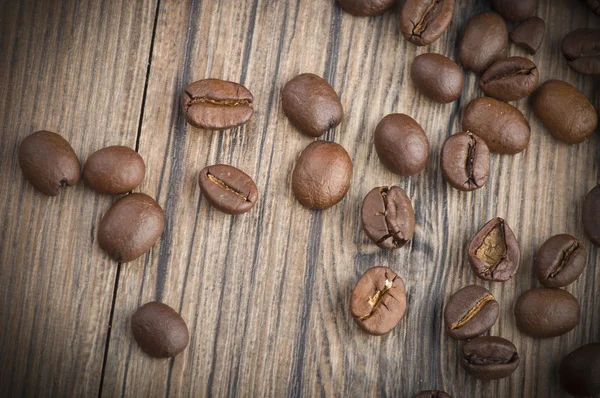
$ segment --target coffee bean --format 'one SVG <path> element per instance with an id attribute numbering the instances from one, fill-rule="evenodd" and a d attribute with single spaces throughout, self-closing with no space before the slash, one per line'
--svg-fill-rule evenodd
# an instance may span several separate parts
<path id="1" fill-rule="evenodd" d="M 211 204 L 219 210 L 227 214 L 236 215 L 250 211 L 254 206 L 258 200 L 258 190 L 252 178 L 242 171 L 232 166 L 223 164 L 220 164 L 206 167 L 199 172 L 199 185 L 203 194 Z"/>
<path id="2" fill-rule="evenodd" d="M 462 191 L 472 191 L 483 187 L 486 183 L 489 176 L 490 162 L 490 152 L 485 142 L 478 136 L 470 132 L 460 132 L 449 137 L 445 142 L 442 148 L 440 159 L 440 163 L 441 169 L 446 181 L 452 185 L 453 187 Z"/>
<path id="3" fill-rule="evenodd" d="M 462 71 L 458 65 L 448 58 L 440 54 L 428 53 L 417 56 L 413 61 L 411 68 L 411 76 L 418 90 L 430 99 L 436 102 L 443 103 L 448 103 L 457 100 L 460 96 L 464 87 L 464 77 Z"/>
<path id="4" fill-rule="evenodd" d="M 403 176 L 407 176 L 416 174 L 423 170 L 428 160 L 429 144 L 428 139 L 420 125 L 412 118 L 403 114 L 391 114 L 384 117 L 379 123 L 375 131 L 374 143 L 376 151 L 382 163 L 391 171 L 396 174 Z"/>
<path id="5" fill-rule="evenodd" d="M 302 205 L 311 209 L 326 209 L 338 203 L 346 194 L 350 186 L 350 181 L 352 174 L 352 162 L 346 150 L 341 146 L 333 142 L 315 141 L 308 145 L 301 154 L 298 159 L 292 175 L 292 189 L 296 198 Z"/>
<path id="6" fill-rule="evenodd" d="M 578 73 L 589 75 L 600 75 L 600 29 L 582 28 L 571 32 L 565 36 L 562 42 L 562 50 L 563 54 L 568 61 L 569 66 Z"/>
<path id="7" fill-rule="evenodd" d="M 567 393 L 576 396 L 595 396 L 600 394 L 600 343 L 590 343 L 582 346 L 572 352 L 563 358 L 560 364 L 559 371 L 561 384 Z"/>
<path id="8" fill-rule="evenodd" d="M 428 391 L 423 391 L 416 394 L 413 398 L 452 398 L 449 394 L 443 391 L 435 390 L 426 390 Z"/>
<path id="9" fill-rule="evenodd" d="M 504 102 L 488 97 L 481 97 L 471 101 L 464 110 L 462 124 L 463 131 L 469 131 L 476 134 L 485 141 L 490 151 L 499 153 L 512 154 L 518 153 L 526 149 L 529 143 L 530 137 L 530 125 L 520 110 L 513 106 Z"/>
<path id="10" fill-rule="evenodd" d="M 98 193 L 112 195 L 123 194 L 133 190 L 140 185 L 145 175 L 145 165 L 141 156 L 134 150 L 125 146 L 110 146 L 99 150 L 88 157 L 83 169 L 83 176 L 85 183 Z"/>
<path id="11" fill-rule="evenodd" d="M 541 338 L 546 338 L 559 336 L 568 332 L 575 328 L 579 324 L 580 318 L 580 307 L 577 299 L 568 292 L 560 289 L 540 288 L 535 288 L 525 292 L 518 298 L 514 309 L 517 327 L 524 333 L 532 337 Z"/>
<path id="12" fill-rule="evenodd" d="M 131 327 L 133 336 L 141 349 L 151 356 L 157 358 L 164 358 L 173 357 L 182 352 L 188 344 L 189 340 L 189 334 L 187 326 L 182 317 L 172 308 L 165 304 L 158 302 L 149 302 L 138 309 L 131 317 Z"/>
<path id="13" fill-rule="evenodd" d="M 98 229 L 98 240 L 100 247 L 116 261 L 124 263 L 131 261 L 145 254 L 156 242 L 163 232 L 164 226 L 164 212 L 158 203 L 148 195 L 140 193 L 134 193 L 123 197 L 114 203 L 101 220 Z"/>
<path id="14" fill-rule="evenodd" d="M 586 196 L 583 206 L 582 215 L 584 230 L 591 241 L 595 246 L 600 246 L 600 185 L 596 185 Z"/>
<path id="15" fill-rule="evenodd" d="M 390 187 L 378 187 L 371 190 L 366 196 L 363 202 L 361 212 L 361 217 L 364 231 L 367 235 L 378 247 L 390 250 L 403 247 L 411 239 L 414 233 L 415 225 L 415 216 L 410 198 L 406 194 L 402 188 L 395 186 Z"/>
<path id="16" fill-rule="evenodd" d="M 510 57 L 498 61 L 491 66 L 482 76 L 479 86 L 486 95 L 503 101 L 516 101 L 529 95 L 534 91 L 538 84 L 539 78 L 539 72 L 536 65 L 529 59 L 521 57 Z"/>
<path id="17" fill-rule="evenodd" d="M 460 362 L 465 371 L 471 375 L 481 380 L 487 381 L 505 378 L 511 375 L 518 367 L 520 360 L 517 350 L 513 343 L 503 338 L 494 336 L 484 336 L 473 339 L 463 345 Z"/>
<path id="18" fill-rule="evenodd" d="M 538 5 L 538 0 L 492 0 L 492 6 L 498 13 L 508 20 L 515 21 L 521 21 L 532 17 L 536 12 Z"/>
<path id="19" fill-rule="evenodd" d="M 338 0 L 338 2 L 345 11 L 353 15 L 358 16 L 374 16 L 381 15 L 394 6 L 396 0 Z"/>
<path id="20" fill-rule="evenodd" d="M 469 20 L 462 36 L 459 46 L 459 61 L 464 68 L 469 69 L 477 73 L 482 73 L 495 62 L 506 57 L 508 45 L 508 33 L 506 24 L 500 15 L 494 12 L 485 12 L 476 15 Z"/>
<path id="21" fill-rule="evenodd" d="M 472 240 L 468 248 L 468 258 L 473 271 L 479 278 L 490 281 L 503 282 L 513 277 L 517 271 L 520 263 L 520 252 L 519 245 L 512 230 L 503 218 L 496 217 L 487 222 L 477 233 Z"/>
<path id="22" fill-rule="evenodd" d="M 585 0 L 585 2 L 589 9 L 593 11 L 596 15 L 600 15 L 600 0 Z"/>
<path id="23" fill-rule="evenodd" d="M 583 93 L 573 86 L 565 82 L 557 80 L 549 80 L 540 86 L 533 96 L 533 109 L 535 114 L 554 137 L 569 144 L 581 143 L 589 136 L 593 133 L 597 126 L 598 120 L 598 116 L 593 106 Z"/>
<path id="24" fill-rule="evenodd" d="M 343 117 L 343 107 L 337 94 L 327 81 L 316 75 L 309 73 L 305 73 L 295 77 L 286 84 L 282 91 L 282 98 L 283 110 L 285 114 L 294 126 L 302 132 L 310 136 L 317 137 L 322 135 L 330 129 L 340 124 Z"/>
<path id="25" fill-rule="evenodd" d="M 247 88 L 237 83 L 215 79 L 204 79 L 192 83 L 187 87 L 182 95 L 182 105 L 184 116 L 188 123 L 195 127 L 210 130 L 219 130 L 233 128 L 247 123 L 253 117 L 253 96 Z"/>
<path id="26" fill-rule="evenodd" d="M 350 308 L 353 318 L 359 327 L 366 332 L 373 335 L 382 335 L 391 331 L 404 316 L 406 309 L 406 292 L 404 283 L 401 277 L 397 275 L 389 268 L 381 266 L 376 266 L 367 270 L 355 286 L 352 294 Z"/>
<path id="27" fill-rule="evenodd" d="M 586 250 L 582 243 L 578 241 L 575 237 L 565 234 L 561 234 L 550 237 L 538 250 L 534 260 L 534 267 L 538 278 L 542 285 L 555 288 L 567 286 L 576 280 L 582 273 L 586 264 Z"/>
<path id="28" fill-rule="evenodd" d="M 540 47 L 545 35 L 545 28 L 546 28 L 544 20 L 538 17 L 532 17 L 523 22 L 513 29 L 510 34 L 510 38 L 514 43 L 528 51 L 532 55 L 536 53 Z"/>
<path id="29" fill-rule="evenodd" d="M 47 131 L 37 131 L 25 138 L 20 144 L 18 157 L 20 167 L 26 179 L 39 191 L 48 196 L 58 196 L 62 187 L 75 185 L 80 181 L 81 167 L 78 158 L 71 146 L 64 138 L 55 133 Z"/>
<path id="30" fill-rule="evenodd" d="M 401 10 L 400 23 L 401 31 L 406 40 L 419 46 L 425 46 L 437 40 L 447 29 L 454 15 L 455 4 L 455 0 L 407 0 L 404 4 Z"/>
<path id="31" fill-rule="evenodd" d="M 470 285 L 459 290 L 450 297 L 444 309 L 444 319 L 446 331 L 449 337 L 459 340 L 471 339 L 484 333 L 490 329 L 495 323 L 499 315 L 499 305 L 492 294 L 486 289 L 480 286 L 474 285 Z"/>

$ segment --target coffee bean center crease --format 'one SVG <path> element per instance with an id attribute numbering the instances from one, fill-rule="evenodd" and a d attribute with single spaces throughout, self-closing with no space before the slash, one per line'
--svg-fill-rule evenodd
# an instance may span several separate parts
<path id="1" fill-rule="evenodd" d="M 523 75 L 529 75 L 533 73 L 533 71 L 537 69 L 537 67 L 532 67 L 530 68 L 519 68 L 502 74 L 492 75 L 488 77 L 482 78 L 484 84 L 487 84 L 496 81 L 509 78 L 516 76 Z"/>
<path id="2" fill-rule="evenodd" d="M 386 273 L 386 279 L 384 285 L 384 289 L 380 290 L 376 288 L 375 294 L 368 299 L 368 304 L 372 307 L 369 313 L 360 317 L 360 320 L 364 320 L 372 316 L 379 304 L 383 305 L 386 309 L 390 310 L 389 309 L 386 304 L 382 301 L 384 296 L 392 288 L 394 280 L 398 277 L 396 276 L 390 281 L 387 277 Z"/>
<path id="3" fill-rule="evenodd" d="M 188 95 L 191 100 L 187 105 L 188 108 L 194 105 L 201 104 L 211 104 L 216 105 L 233 107 L 238 106 L 249 106 L 252 102 L 247 99 L 221 99 L 205 97 L 194 97 L 188 91 L 184 92 Z"/>
<path id="4" fill-rule="evenodd" d="M 492 274 L 494 270 L 505 258 L 507 251 L 505 232 L 504 227 L 504 222 L 502 222 L 497 226 L 486 236 L 482 245 L 476 251 L 475 256 L 489 265 L 483 272 L 483 275 Z"/>
<path id="5" fill-rule="evenodd" d="M 384 203 L 385 213 L 378 212 L 374 214 L 377 216 L 384 216 L 385 221 L 388 232 L 375 243 L 378 244 L 383 242 L 391 237 L 393 238 L 393 243 L 397 246 L 404 246 L 408 240 L 397 235 L 401 234 L 400 230 L 395 232 L 392 224 L 387 216 L 387 210 L 389 206 L 389 202 L 387 194 L 389 188 L 383 187 L 380 191 Z"/>
<path id="6" fill-rule="evenodd" d="M 518 358 L 518 354 L 515 352 L 510 358 L 494 357 L 483 357 L 473 354 L 466 355 L 466 359 L 470 364 L 477 365 L 501 364 L 507 364 L 516 361 Z"/>
<path id="7" fill-rule="evenodd" d="M 580 247 L 580 243 L 578 242 L 573 242 L 569 248 L 563 252 L 560 263 L 558 265 L 554 271 L 549 274 L 548 278 L 550 279 L 554 278 L 559 274 L 569 261 L 570 258 L 575 251 Z"/>
<path id="8" fill-rule="evenodd" d="M 470 321 L 473 318 L 484 308 L 487 303 L 494 300 L 493 295 L 487 294 L 474 305 L 458 322 L 452 324 L 451 327 L 452 330 L 460 328 Z"/>
<path id="9" fill-rule="evenodd" d="M 209 180 L 227 190 L 232 192 L 247 202 L 252 202 L 244 194 L 228 185 L 223 181 L 208 172 L 207 171 L 207 176 Z"/>
<path id="10" fill-rule="evenodd" d="M 442 0 L 433 0 L 431 4 L 427 8 L 418 23 L 415 24 L 413 20 L 412 22 L 414 26 L 412 33 L 412 37 L 413 36 L 421 37 L 422 33 L 426 30 L 431 21 L 435 20 L 441 9 L 440 4 Z"/>
<path id="11" fill-rule="evenodd" d="M 469 137 L 469 141 L 468 148 L 467 157 L 465 165 L 466 173 L 469 179 L 465 183 L 465 185 L 479 187 L 475 179 L 474 174 L 474 164 L 475 150 L 477 142 L 476 141 L 471 133 L 467 133 Z"/>

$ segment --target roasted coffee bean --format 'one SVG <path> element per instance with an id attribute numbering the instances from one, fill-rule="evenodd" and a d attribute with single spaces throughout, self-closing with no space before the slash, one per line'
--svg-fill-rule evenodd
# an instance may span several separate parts
<path id="1" fill-rule="evenodd" d="M 181 102 L 185 118 L 189 124 L 196 127 L 209 130 L 219 130 L 233 128 L 247 123 L 253 117 L 253 96 L 247 88 L 237 83 L 215 79 L 204 79 L 190 84 L 183 93 Z"/>
<path id="2" fill-rule="evenodd" d="M 158 302 L 149 302 L 138 309 L 131 317 L 131 327 L 133 336 L 141 349 L 151 356 L 157 358 L 164 358 L 173 357 L 182 352 L 188 344 L 189 340 L 189 334 L 187 326 L 182 317 L 172 308 L 165 304 Z"/>
<path id="3" fill-rule="evenodd" d="M 352 174 L 352 162 L 346 150 L 341 146 L 333 142 L 315 141 L 308 145 L 301 154 L 298 159 L 292 175 L 292 189 L 296 198 L 302 205 L 311 209 L 326 209 L 338 203 L 346 194 L 350 186 L 350 181 Z"/>
<path id="4" fill-rule="evenodd" d="M 539 78 L 539 72 L 537 67 L 531 60 L 521 57 L 510 57 L 498 61 L 491 66 L 482 76 L 479 85 L 481 89 L 487 96 L 495 98 L 502 101 L 516 101 L 529 95 L 534 91 L 538 84 Z"/>
<path id="5" fill-rule="evenodd" d="M 545 35 L 545 28 L 546 28 L 544 20 L 538 17 L 532 17 L 523 22 L 513 29 L 510 34 L 510 38 L 514 43 L 528 51 L 532 55 L 536 53 L 540 47 Z"/>
<path id="6" fill-rule="evenodd" d="M 521 21 L 532 17 L 536 12 L 538 5 L 538 0 L 492 0 L 492 6 L 497 12 L 508 20 L 515 21 Z"/>
<path id="7" fill-rule="evenodd" d="M 533 96 L 533 109 L 535 114 L 554 137 L 569 144 L 581 143 L 589 136 L 593 133 L 597 126 L 598 120 L 598 116 L 593 106 L 583 93 L 573 86 L 563 81 L 555 80 L 549 80 L 540 86 Z"/>
<path id="8" fill-rule="evenodd" d="M 379 158 L 384 165 L 392 172 L 402 176 L 407 176 L 416 174 L 423 170 L 428 160 L 429 144 L 428 139 L 420 125 L 412 118 L 403 114 L 391 114 L 384 117 L 379 123 L 375 130 L 374 145 Z"/>
<path id="9" fill-rule="evenodd" d="M 520 252 L 519 245 L 512 230 L 502 218 L 497 217 L 487 222 L 477 233 L 472 240 L 468 248 L 468 252 L 469 262 L 474 273 L 481 279 L 499 282 L 502 282 L 512 278 L 517 271 L 520 263 Z"/>
<path id="10" fill-rule="evenodd" d="M 428 391 L 423 391 L 416 394 L 413 398 L 452 398 L 449 394 L 443 391 L 435 390 L 426 390 Z"/>
<path id="11" fill-rule="evenodd" d="M 162 234 L 164 227 L 164 211 L 156 201 L 146 194 L 134 193 L 123 197 L 114 203 L 101 220 L 98 229 L 98 240 L 100 247 L 116 261 L 124 263 L 131 261 L 141 256 L 151 248 Z"/>
<path id="12" fill-rule="evenodd" d="M 404 4 L 401 10 L 400 23 L 401 31 L 406 40 L 419 46 L 425 46 L 437 40 L 447 29 L 454 15 L 455 4 L 455 0 L 407 0 Z"/>
<path id="13" fill-rule="evenodd" d="M 415 216 L 411 201 L 403 189 L 396 186 L 390 187 L 378 187 L 371 190 L 366 196 L 363 202 L 361 212 L 361 217 L 364 231 L 367 235 L 375 244 L 381 248 L 390 250 L 402 247 L 411 239 L 414 233 L 415 225 Z"/>
<path id="14" fill-rule="evenodd" d="M 520 110 L 513 106 L 504 102 L 488 97 L 481 97 L 471 101 L 464 110 L 462 124 L 463 131 L 469 131 L 476 134 L 485 141 L 490 151 L 499 153 L 512 154 L 518 153 L 526 149 L 529 143 L 530 137 L 530 125 Z"/>
<path id="15" fill-rule="evenodd" d="M 464 77 L 462 71 L 458 65 L 448 58 L 440 54 L 428 53 L 417 56 L 413 61 L 411 68 L 411 76 L 418 90 L 430 99 L 436 102 L 443 103 L 448 103 L 457 100 L 460 96 L 464 87 Z"/>
<path id="16" fill-rule="evenodd" d="M 252 178 L 242 171 L 232 166 L 223 164 L 205 167 L 199 174 L 199 185 L 203 194 L 211 204 L 219 210 L 227 214 L 236 215 L 250 211 L 254 206 L 258 200 L 258 190 Z"/>
<path id="17" fill-rule="evenodd" d="M 380 15 L 384 13 L 391 8 L 395 4 L 396 0 L 338 0 L 338 2 L 345 11 L 353 15 L 358 16 L 375 16 Z"/>
<path id="18" fill-rule="evenodd" d="M 600 0 L 584 0 L 589 9 L 593 11 L 596 15 L 600 15 Z"/>
<path id="19" fill-rule="evenodd" d="M 464 68 L 469 69 L 477 73 L 482 73 L 495 62 L 506 57 L 508 45 L 508 33 L 506 24 L 500 15 L 494 12 L 485 12 L 476 15 L 468 22 L 459 45 L 459 59 L 460 63 Z"/>
<path id="20" fill-rule="evenodd" d="M 367 270 L 355 286 L 352 294 L 350 308 L 353 318 L 359 327 L 366 332 L 373 335 L 382 335 L 391 331 L 402 319 L 406 310 L 406 292 L 404 283 L 401 277 L 397 275 L 389 268 L 381 266 L 376 266 Z"/>
<path id="21" fill-rule="evenodd" d="M 310 73 L 306 73 L 297 76 L 290 80 L 284 87 L 282 91 L 282 101 L 284 113 L 294 126 L 302 132 L 310 136 L 317 137 L 322 135 L 330 129 L 340 124 L 343 117 L 343 107 L 337 94 L 327 81 L 316 75 Z"/>
<path id="22" fill-rule="evenodd" d="M 482 336 L 469 341 L 463 347 L 460 362 L 463 368 L 471 375 L 481 380 L 487 381 L 505 378 L 511 375 L 518 367 L 520 360 L 517 350 L 513 343 L 503 338 L 494 336 Z"/>
<path id="23" fill-rule="evenodd" d="M 600 75 L 600 29 L 582 28 L 571 32 L 565 36 L 562 42 L 562 50 L 563 54 L 568 61 L 569 66 L 578 73 L 589 75 Z"/>
<path id="24" fill-rule="evenodd" d="M 572 352 L 563 358 L 560 364 L 559 371 L 561 384 L 567 393 L 576 396 L 595 396 L 600 394 L 600 343 L 591 343 L 582 346 Z"/>
<path id="25" fill-rule="evenodd" d="M 600 185 L 596 185 L 586 196 L 583 206 L 582 216 L 584 229 L 588 237 L 595 246 L 600 246 Z"/>
<path id="26" fill-rule="evenodd" d="M 145 175 L 145 165 L 141 156 L 134 150 L 125 146 L 110 146 L 99 150 L 88 157 L 83 169 L 83 176 L 85 183 L 98 193 L 112 195 L 123 194 L 133 190 L 140 185 Z"/>
<path id="27" fill-rule="evenodd" d="M 48 196 L 58 196 L 62 187 L 75 185 L 80 181 L 81 167 L 77 156 L 68 142 L 58 134 L 47 131 L 37 131 L 25 138 L 20 144 L 18 157 L 20 167 L 26 179 L 39 191 Z"/>
<path id="28" fill-rule="evenodd" d="M 486 183 L 489 176 L 490 162 L 490 152 L 485 142 L 478 136 L 470 132 L 461 132 L 453 135 L 448 138 L 443 145 L 440 158 L 440 163 L 441 169 L 446 181 L 456 188 L 462 191 L 472 191 L 483 187 Z"/>
<path id="29" fill-rule="evenodd" d="M 499 315 L 499 305 L 492 294 L 486 289 L 480 286 L 474 285 L 470 285 L 459 290 L 450 297 L 444 309 L 444 319 L 446 331 L 449 337 L 459 340 L 471 339 L 484 333 L 490 329 L 495 323 Z"/>
<path id="30" fill-rule="evenodd" d="M 542 288 L 535 288 L 525 292 L 518 298 L 514 309 L 517 327 L 524 333 L 532 337 L 541 338 L 546 338 L 559 336 L 568 332 L 575 328 L 579 324 L 580 318 L 580 307 L 577 299 L 568 292 L 560 289 Z"/>
<path id="31" fill-rule="evenodd" d="M 565 234 L 560 234 L 551 237 L 538 249 L 534 261 L 534 267 L 538 278 L 542 285 L 553 288 L 563 287 L 568 285 L 575 281 L 582 273 L 586 264 L 586 250 L 582 243 L 578 241 L 575 237 Z"/>

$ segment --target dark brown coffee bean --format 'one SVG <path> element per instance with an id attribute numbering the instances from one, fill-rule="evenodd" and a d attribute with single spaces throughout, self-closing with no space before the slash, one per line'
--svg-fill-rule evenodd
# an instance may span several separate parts
<path id="1" fill-rule="evenodd" d="M 395 4 L 396 0 L 338 0 L 338 2 L 345 11 L 353 15 L 358 16 L 375 16 L 380 15 L 384 13 L 391 8 Z"/>
<path id="2" fill-rule="evenodd" d="M 419 91 L 432 100 L 441 103 L 448 103 L 457 100 L 460 96 L 464 87 L 464 77 L 462 71 L 458 65 L 448 58 L 439 54 L 429 53 L 417 56 L 413 61 L 411 68 L 411 76 L 415 84 Z"/>
<path id="3" fill-rule="evenodd" d="M 532 17 L 523 22 L 513 29 L 510 34 L 510 38 L 514 43 L 528 51 L 532 55 L 536 53 L 540 47 L 545 35 L 545 28 L 546 28 L 544 20 L 538 17 Z"/>
<path id="4" fill-rule="evenodd" d="M 462 36 L 459 46 L 459 59 L 460 63 L 464 68 L 469 69 L 477 73 L 482 73 L 495 62 L 506 57 L 508 45 L 508 31 L 505 23 L 501 16 L 494 12 L 485 12 L 476 15 L 469 20 Z"/>
<path id="5" fill-rule="evenodd" d="M 346 150 L 341 146 L 333 142 L 315 141 L 308 145 L 301 154 L 298 159 L 292 175 L 292 189 L 296 198 L 302 205 L 311 209 L 326 209 L 338 203 L 346 194 L 350 186 L 350 181 L 352 174 L 352 162 Z"/>
<path id="6" fill-rule="evenodd" d="M 586 264 L 586 250 L 582 243 L 578 241 L 575 237 L 565 234 L 560 234 L 551 237 L 539 248 L 536 254 L 534 262 L 534 267 L 538 278 L 542 285 L 555 288 L 567 286 L 576 280 L 582 273 Z"/>
<path id="7" fill-rule="evenodd" d="M 484 333 L 490 329 L 495 323 L 499 315 L 499 305 L 492 294 L 486 289 L 480 286 L 474 285 L 470 285 L 459 290 L 450 297 L 444 309 L 444 319 L 446 331 L 449 337 L 459 340 L 471 339 Z"/>
<path id="8" fill-rule="evenodd" d="M 355 286 L 352 294 L 350 308 L 353 318 L 359 327 L 366 332 L 373 335 L 382 335 L 391 331 L 402 319 L 406 310 L 406 292 L 403 280 L 390 269 L 386 267 L 379 266 L 368 269 Z"/>
<path id="9" fill-rule="evenodd" d="M 555 337 L 566 333 L 572 330 L 579 324 L 580 318 L 580 307 L 577 299 L 568 292 L 560 289 L 542 288 L 535 288 L 525 292 L 518 298 L 514 309 L 517 327 L 524 333 L 532 337 L 541 338 Z"/>
<path id="10" fill-rule="evenodd" d="M 593 11 L 596 15 L 600 15 L 600 0 L 585 0 L 585 2 L 589 9 Z"/>
<path id="11" fill-rule="evenodd" d="M 463 347 L 460 362 L 463 368 L 471 375 L 481 380 L 487 381 L 505 378 L 511 375 L 518 367 L 520 360 L 517 350 L 513 343 L 503 338 L 494 336 L 482 336 L 474 339 L 466 343 Z"/>
<path id="12" fill-rule="evenodd" d="M 485 141 L 490 151 L 499 153 L 512 154 L 518 153 L 526 149 L 529 143 L 530 137 L 530 125 L 520 110 L 513 106 L 504 102 L 488 97 L 481 97 L 471 101 L 464 110 L 462 124 L 463 131 L 469 131 L 476 134 Z"/>
<path id="13" fill-rule="evenodd" d="M 429 146 L 428 139 L 420 125 L 412 118 L 403 114 L 391 114 L 384 117 L 379 123 L 375 131 L 374 143 L 376 151 L 382 163 L 392 172 L 402 176 L 407 176 L 416 174 L 423 170 L 428 160 Z"/>
<path id="14" fill-rule="evenodd" d="M 402 247 L 411 239 L 414 233 L 415 225 L 415 216 L 410 198 L 406 194 L 402 188 L 395 186 L 390 187 L 378 187 L 371 190 L 366 196 L 363 202 L 361 212 L 361 217 L 364 231 L 367 235 L 378 247 L 390 250 Z"/>
<path id="15" fill-rule="evenodd" d="M 482 75 L 479 86 L 486 95 L 503 101 L 515 101 L 523 98 L 529 95 L 534 91 L 538 84 L 539 78 L 539 72 L 536 65 L 529 59 L 521 57 L 510 57 L 496 62 Z"/>
<path id="16" fill-rule="evenodd" d="M 141 156 L 134 150 L 125 146 L 110 146 L 99 150 L 88 157 L 83 169 L 83 176 L 85 183 L 98 193 L 112 195 L 123 194 L 133 190 L 140 185 L 145 175 L 145 165 Z"/>
<path id="17" fill-rule="evenodd" d="M 18 156 L 20 167 L 26 179 L 39 191 L 49 196 L 58 196 L 62 187 L 75 185 L 80 181 L 81 167 L 77 156 L 68 142 L 58 134 L 47 131 L 37 131 L 25 138 L 21 143 Z"/>
<path id="18" fill-rule="evenodd" d="M 227 214 L 236 215 L 250 211 L 254 206 L 258 200 L 258 190 L 252 178 L 242 171 L 232 166 L 223 164 L 219 164 L 206 167 L 200 171 L 199 178 L 199 185 L 203 194 L 211 204 L 219 210 Z"/>
<path id="19" fill-rule="evenodd" d="M 419 46 L 425 46 L 437 40 L 447 29 L 454 15 L 455 4 L 455 0 L 407 0 L 404 4 L 401 10 L 400 23 L 402 33 L 406 40 Z"/>
<path id="20" fill-rule="evenodd" d="M 574 396 L 595 396 L 600 394 L 600 343 L 591 343 L 582 346 L 572 352 L 563 358 L 560 364 L 559 371 L 561 383 L 565 391 Z"/>
<path id="21" fill-rule="evenodd" d="M 569 66 L 578 73 L 589 75 L 600 75 L 600 29 L 582 28 L 571 32 L 565 36 L 562 42 L 562 50 L 563 54 L 568 61 Z"/>
<path id="22" fill-rule="evenodd" d="M 123 197 L 114 203 L 101 220 L 98 229 L 98 240 L 100 247 L 116 261 L 124 263 L 134 260 L 146 253 L 156 242 L 162 234 L 164 227 L 164 212 L 158 203 L 148 195 L 140 193 L 134 193 Z"/>
<path id="23" fill-rule="evenodd" d="M 597 126 L 598 120 L 598 116 L 593 106 L 583 93 L 573 86 L 563 81 L 555 80 L 549 80 L 540 86 L 533 96 L 533 109 L 535 114 L 554 137 L 569 144 L 581 143 L 589 136 L 593 133 Z"/>
<path id="24" fill-rule="evenodd" d="M 209 130 L 219 130 L 233 128 L 247 123 L 253 117 L 253 96 L 247 88 L 237 83 L 215 79 L 204 79 L 190 84 L 182 95 L 182 106 L 184 115 L 188 123 L 196 127 Z"/>
<path id="25" fill-rule="evenodd" d="M 538 0 L 492 0 L 492 5 L 495 10 L 508 20 L 515 21 L 521 21 L 532 17 L 536 12 L 538 5 Z"/>
<path id="26" fill-rule="evenodd" d="M 443 391 L 435 390 L 426 390 L 428 391 L 423 391 L 416 394 L 413 398 L 452 398 L 449 394 Z"/>
<path id="27" fill-rule="evenodd" d="M 309 73 L 305 73 L 297 76 L 288 82 L 284 87 L 282 91 L 282 98 L 283 110 L 285 114 L 295 127 L 304 133 L 310 136 L 317 137 L 322 135 L 330 129 L 340 124 L 343 117 L 343 107 L 337 94 L 327 81 L 317 75 Z"/>
<path id="28" fill-rule="evenodd" d="M 600 185 L 598 185 L 590 191 L 586 197 L 583 205 L 582 216 L 584 229 L 587 235 L 593 244 L 600 247 Z"/>
<path id="29" fill-rule="evenodd" d="M 141 349 L 151 356 L 157 358 L 164 358 L 173 357 L 180 353 L 187 347 L 189 340 L 189 334 L 187 326 L 182 317 L 172 308 L 165 304 L 158 302 L 149 302 L 138 309 L 131 317 L 131 327 L 133 336 Z"/>
<path id="30" fill-rule="evenodd" d="M 483 187 L 486 183 L 489 176 L 490 162 L 490 152 L 485 142 L 478 136 L 470 132 L 460 132 L 449 137 L 445 142 L 442 148 L 440 159 L 440 164 L 442 172 L 447 182 L 457 189 L 464 191 L 472 191 Z"/>

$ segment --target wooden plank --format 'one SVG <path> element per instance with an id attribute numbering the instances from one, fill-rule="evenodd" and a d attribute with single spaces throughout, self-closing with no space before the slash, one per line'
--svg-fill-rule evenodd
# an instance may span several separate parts
<path id="1" fill-rule="evenodd" d="M 156 5 L 154 1 L 127 1 L 112 0 L 67 2 L 43 1 L 0 1 L 0 8 L 0 198 L 1 210 L 0 263 L 0 397 L 38 396 L 93 396 L 98 394 L 117 267 L 100 249 L 96 241 L 96 226 L 114 198 L 96 194 L 81 183 L 52 198 L 40 194 L 25 180 L 18 165 L 17 153 L 20 141 L 35 130 L 44 129 L 58 132 L 70 142 L 82 162 L 93 152 L 107 145 L 128 145 L 135 148 Z"/>

